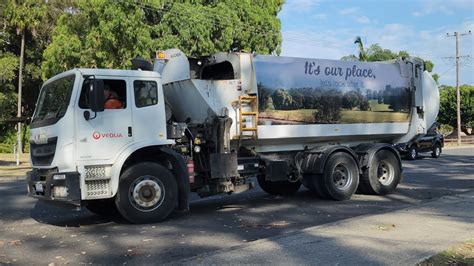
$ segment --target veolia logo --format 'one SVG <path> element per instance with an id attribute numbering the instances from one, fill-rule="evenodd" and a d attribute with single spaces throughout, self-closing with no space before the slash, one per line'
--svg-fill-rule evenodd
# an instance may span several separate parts
<path id="1" fill-rule="evenodd" d="M 92 137 L 96 140 L 100 139 L 101 138 L 121 138 L 123 137 L 122 133 L 102 133 L 95 131 L 92 133 Z"/>
<path id="2" fill-rule="evenodd" d="M 92 137 L 95 139 L 99 139 L 101 136 L 102 135 L 98 132 L 93 132 Z"/>

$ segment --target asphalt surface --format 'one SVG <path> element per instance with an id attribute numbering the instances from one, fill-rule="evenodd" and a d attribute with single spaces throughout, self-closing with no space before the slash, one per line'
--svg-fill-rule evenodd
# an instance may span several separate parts
<path id="1" fill-rule="evenodd" d="M 190 257 L 207 254 L 220 249 L 234 247 L 250 241 L 287 234 L 296 233 L 302 229 L 358 216 L 393 211 L 448 195 L 464 193 L 474 190 L 474 148 L 445 150 L 439 159 L 425 158 L 415 161 L 403 161 L 405 176 L 396 193 L 386 196 L 354 195 L 350 201 L 338 202 L 318 199 L 303 187 L 295 196 L 285 198 L 267 195 L 258 188 L 241 194 L 196 200 L 191 203 L 191 212 L 184 214 L 176 213 L 168 220 L 159 224 L 137 225 L 128 224 L 122 220 L 102 218 L 85 210 L 75 211 L 63 209 L 26 197 L 26 184 L 22 181 L 0 182 L 0 264 L 12 263 L 17 264 L 63 264 L 67 263 L 80 264 L 102 264 L 171 263 Z"/>

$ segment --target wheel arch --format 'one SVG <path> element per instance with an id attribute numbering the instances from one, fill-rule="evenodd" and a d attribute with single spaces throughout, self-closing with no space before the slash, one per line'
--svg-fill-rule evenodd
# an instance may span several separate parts
<path id="1" fill-rule="evenodd" d="M 381 150 L 386 150 L 394 154 L 397 159 L 400 169 L 403 173 L 403 169 L 400 154 L 393 145 L 386 143 L 368 143 L 364 144 L 361 144 L 355 147 L 354 149 L 358 157 L 359 164 L 362 170 L 368 169 L 371 161 L 377 152 Z M 414 145 L 416 144 L 411 144 Z"/>
<path id="2" fill-rule="evenodd" d="M 166 146 L 152 145 L 154 146 L 147 146 L 139 148 L 130 153 L 122 161 L 118 175 L 120 177 L 123 172 L 128 168 L 133 165 L 140 162 L 155 162 L 160 164 L 169 169 L 173 174 L 176 179 L 178 186 L 178 209 L 185 211 L 189 210 L 189 195 L 190 187 L 185 160 L 183 156 Z"/>

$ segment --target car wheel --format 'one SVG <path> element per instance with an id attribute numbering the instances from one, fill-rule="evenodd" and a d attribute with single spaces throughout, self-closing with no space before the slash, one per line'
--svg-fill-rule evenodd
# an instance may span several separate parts
<path id="1" fill-rule="evenodd" d="M 414 160 L 418 158 L 418 151 L 416 146 L 414 145 L 412 145 L 409 149 L 407 154 L 406 157 L 409 160 Z"/>
<path id="2" fill-rule="evenodd" d="M 440 157 L 442 151 L 441 147 L 438 143 L 434 145 L 432 151 L 431 156 L 432 158 L 436 158 Z"/>

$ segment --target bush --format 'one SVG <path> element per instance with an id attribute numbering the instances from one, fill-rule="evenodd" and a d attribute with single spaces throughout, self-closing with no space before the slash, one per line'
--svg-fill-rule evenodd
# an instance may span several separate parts
<path id="1" fill-rule="evenodd" d="M 446 136 L 452 133 L 454 129 L 451 125 L 443 124 L 442 124 L 439 129 L 439 132 L 445 136 Z"/>
<path id="2" fill-rule="evenodd" d="M 17 133 L 15 129 L 10 129 L 2 134 L 0 137 L 0 153 L 13 153 L 14 151 L 14 147 L 16 144 L 16 135 Z M 25 153 L 29 153 L 29 126 L 23 124 L 22 132 L 23 142 L 23 152 Z"/>

